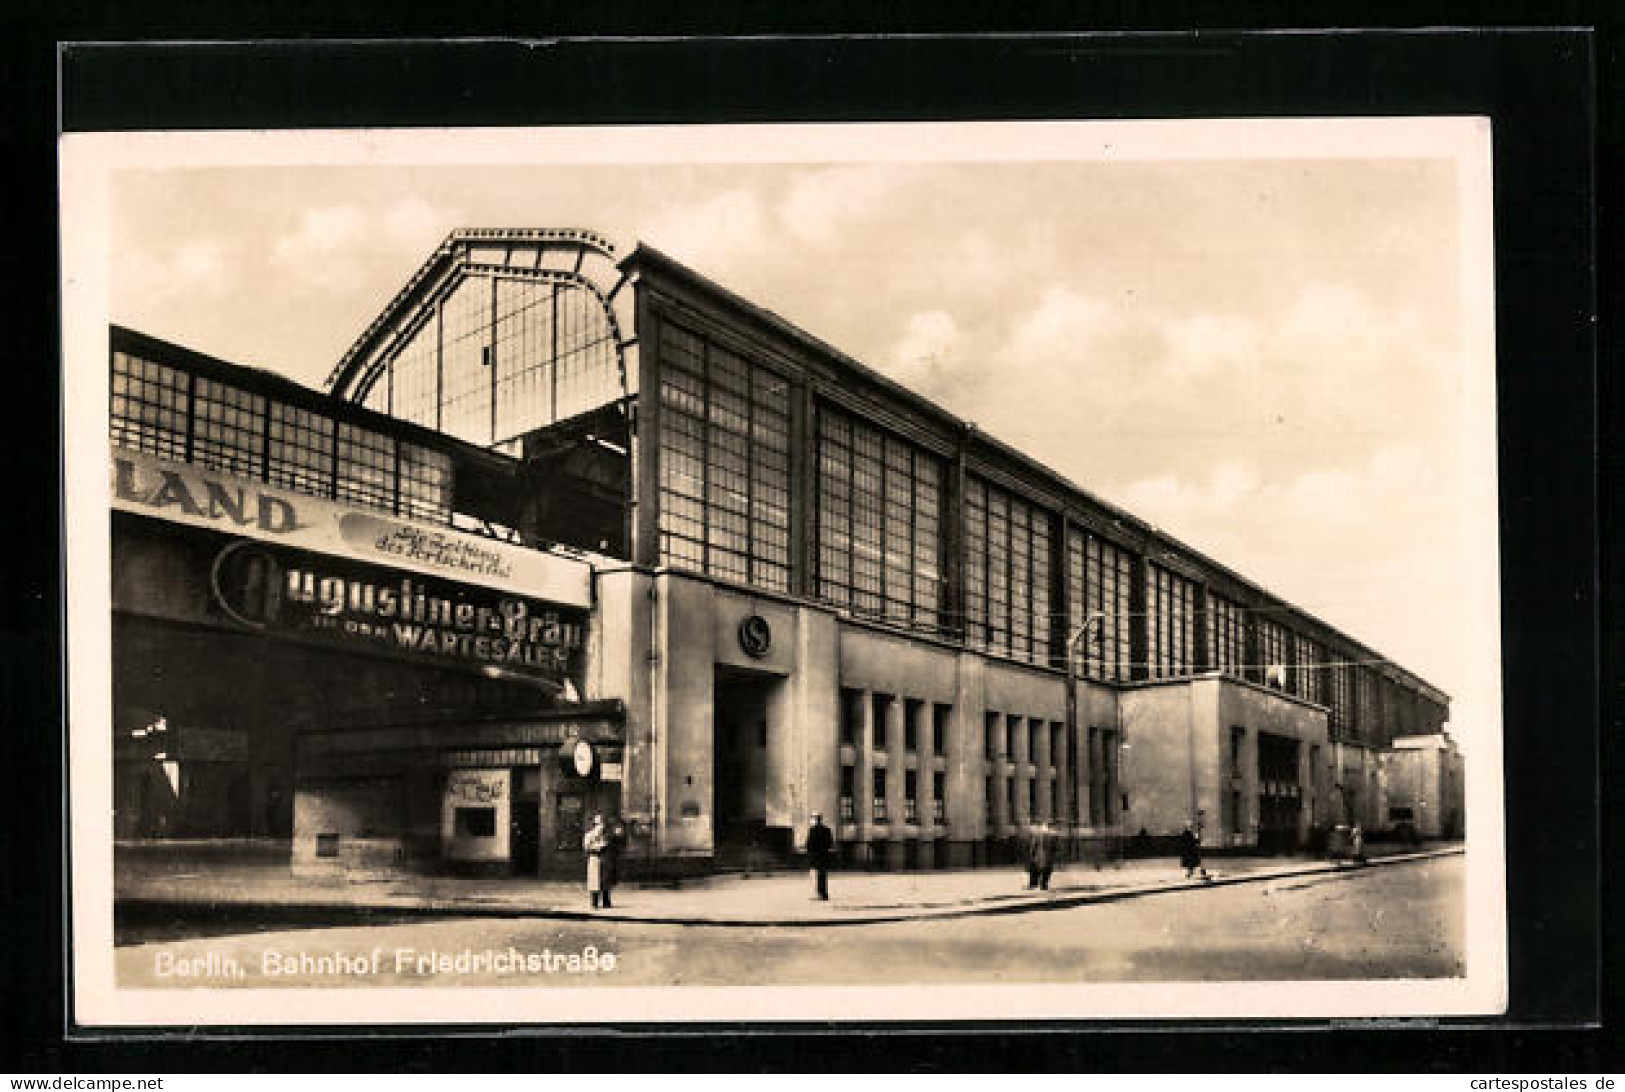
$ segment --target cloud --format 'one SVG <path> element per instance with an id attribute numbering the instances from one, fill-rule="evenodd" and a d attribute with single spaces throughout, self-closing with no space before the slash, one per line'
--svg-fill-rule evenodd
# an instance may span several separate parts
<path id="1" fill-rule="evenodd" d="M 960 335 L 958 325 L 953 316 L 941 309 L 911 314 L 904 331 L 886 355 L 880 369 L 891 378 L 931 398 L 946 398 L 956 377 L 954 354 Z"/>
<path id="2" fill-rule="evenodd" d="M 405 198 L 386 205 L 326 205 L 303 208 L 296 221 L 270 242 L 270 261 L 286 269 L 296 269 L 303 282 L 329 292 L 352 292 L 376 280 L 381 269 L 394 269 L 428 254 L 460 219 L 458 210 L 435 205 L 420 198 Z"/>
<path id="3" fill-rule="evenodd" d="M 223 241 L 212 238 L 195 238 L 178 241 L 168 246 L 150 250 L 120 250 L 115 252 L 118 256 L 118 279 L 132 297 L 139 296 L 149 307 L 173 299 L 196 298 L 219 299 L 234 291 L 240 280 L 239 255 Z"/>
<path id="4" fill-rule="evenodd" d="M 383 224 L 392 241 L 404 248 L 427 252 L 440 242 L 453 226 L 461 226 L 454 211 L 437 207 L 420 198 L 405 198 L 390 205 L 382 217 Z"/>
<path id="5" fill-rule="evenodd" d="M 298 264 L 352 249 L 363 234 L 366 216 L 361 208 L 353 205 L 307 207 L 302 210 L 296 227 L 273 240 L 271 251 L 273 260 L 282 264 Z"/>
<path id="6" fill-rule="evenodd" d="M 785 231 L 804 244 L 815 245 L 826 244 L 852 230 L 857 223 L 889 210 L 902 179 L 901 173 L 893 168 L 870 166 L 842 166 L 803 172 L 794 179 L 777 211 L 778 220 Z"/>
<path id="7" fill-rule="evenodd" d="M 1221 368 L 1247 367 L 1262 355 L 1261 332 L 1256 322 L 1231 314 L 1200 313 L 1170 322 L 1165 328 L 1168 347 L 1167 363 L 1170 369 L 1187 377 L 1209 373 Z"/>
<path id="8" fill-rule="evenodd" d="M 646 241 L 692 267 L 720 277 L 738 269 L 750 256 L 772 245 L 766 209 L 757 193 L 746 188 L 732 188 L 700 201 L 669 206 L 653 219 L 643 233 Z"/>

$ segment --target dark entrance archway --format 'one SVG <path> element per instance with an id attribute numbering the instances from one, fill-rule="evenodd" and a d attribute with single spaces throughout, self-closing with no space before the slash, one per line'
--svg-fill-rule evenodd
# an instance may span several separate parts
<path id="1" fill-rule="evenodd" d="M 787 828 L 770 827 L 767 822 L 767 759 L 771 733 L 785 729 L 773 724 L 772 710 L 775 691 L 786 684 L 781 677 L 719 667 L 714 682 L 714 768 L 715 866 L 722 870 L 751 870 L 780 867 L 788 863 L 791 850 L 791 833 Z"/>

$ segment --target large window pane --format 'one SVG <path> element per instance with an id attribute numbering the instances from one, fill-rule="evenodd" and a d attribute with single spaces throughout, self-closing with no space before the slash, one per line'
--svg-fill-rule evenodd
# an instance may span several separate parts
<path id="1" fill-rule="evenodd" d="M 666 323 L 661 336 L 661 550 L 664 563 L 774 590 L 789 589 L 789 563 L 788 400 L 785 381 L 770 371 L 679 326 Z"/>

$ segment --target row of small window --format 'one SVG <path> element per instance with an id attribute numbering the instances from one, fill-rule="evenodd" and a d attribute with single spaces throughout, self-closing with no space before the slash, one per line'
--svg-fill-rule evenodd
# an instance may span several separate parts
<path id="1" fill-rule="evenodd" d="M 120 446 L 266 482 L 311 495 L 335 498 L 437 522 L 450 521 L 452 502 L 452 466 L 450 456 L 252 392 L 120 351 L 112 356 L 110 425 L 112 440 Z"/>
<path id="2" fill-rule="evenodd" d="M 874 823 L 886 823 L 891 821 L 888 793 L 888 770 L 883 766 L 871 770 L 871 806 L 868 821 Z M 854 823 L 860 821 L 856 804 L 857 771 L 853 765 L 842 765 L 839 791 L 840 820 L 844 823 Z M 921 823 L 918 799 L 919 776 L 917 770 L 903 770 L 902 823 L 913 824 Z M 930 822 L 936 825 L 946 824 L 946 777 L 944 771 L 932 771 L 929 781 L 931 795 L 928 800 Z"/>
<path id="3" fill-rule="evenodd" d="M 1067 797 L 1064 779 L 1054 777 L 1032 776 L 1022 777 L 1008 776 L 1003 779 L 1003 795 L 998 794 L 999 779 L 988 775 L 984 780 L 984 814 L 989 827 L 1060 821 L 1067 816 L 1077 822 L 1076 796 L 1071 797 L 1068 806 L 1061 806 Z M 1024 800 L 1024 807 L 1018 807 Z"/>
<path id="4" fill-rule="evenodd" d="M 1060 768 L 1073 768 L 1076 764 L 1075 748 L 1067 738 L 1064 723 L 1032 717 L 988 711 L 984 713 L 983 754 L 988 761 L 1002 761 Z"/>
<path id="5" fill-rule="evenodd" d="M 856 747 L 862 739 L 864 714 L 868 712 L 870 748 L 875 751 L 887 751 L 889 747 L 887 735 L 892 712 L 898 708 L 899 699 L 895 695 L 842 688 L 841 697 L 839 741 L 842 745 Z M 901 701 L 902 750 L 906 753 L 918 752 L 923 737 L 932 755 L 946 754 L 948 728 L 953 706 L 905 697 Z M 929 707 L 929 724 L 926 719 Z"/>

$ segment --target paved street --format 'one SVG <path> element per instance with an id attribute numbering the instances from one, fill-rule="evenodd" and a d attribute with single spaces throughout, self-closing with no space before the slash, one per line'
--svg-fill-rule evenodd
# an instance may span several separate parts
<path id="1" fill-rule="evenodd" d="M 1208 981 L 1456 976 L 1464 973 L 1463 858 L 1459 855 L 1378 867 L 1157 893 L 1118 902 L 953 919 L 816 927 L 774 927 L 474 918 L 255 933 L 128 945 L 115 952 L 120 982 L 128 986 L 228 987 L 301 986 L 597 986 L 993 982 Z"/>

